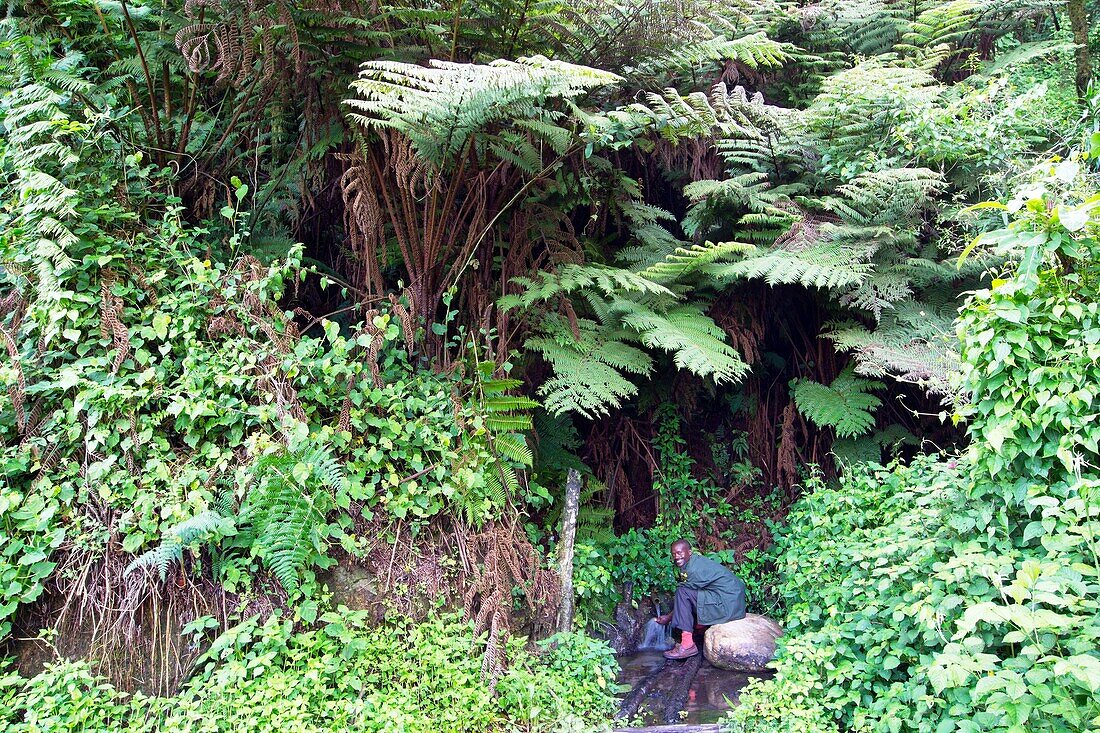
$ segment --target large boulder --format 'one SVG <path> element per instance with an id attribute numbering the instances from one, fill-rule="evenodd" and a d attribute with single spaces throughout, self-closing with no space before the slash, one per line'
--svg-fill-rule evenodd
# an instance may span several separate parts
<path id="1" fill-rule="evenodd" d="M 774 659 L 777 638 L 783 634 L 782 628 L 774 621 L 766 617 L 755 614 L 746 614 L 745 618 L 713 626 L 706 631 L 703 649 L 705 656 L 710 663 L 719 668 L 740 672 L 759 672 L 766 671 L 768 663 Z"/>

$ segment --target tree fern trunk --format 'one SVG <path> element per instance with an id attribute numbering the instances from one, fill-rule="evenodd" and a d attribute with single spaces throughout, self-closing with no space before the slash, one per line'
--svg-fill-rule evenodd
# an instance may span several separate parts
<path id="1" fill-rule="evenodd" d="M 562 583 L 562 599 L 557 621 L 558 632 L 570 631 L 574 614 L 573 566 L 575 538 L 581 486 L 580 476 L 577 470 L 569 469 L 567 478 L 565 502 L 562 517 L 561 537 L 559 546 L 560 558 L 560 571 Z"/>
<path id="2" fill-rule="evenodd" d="M 1066 5 L 1074 41 L 1077 46 L 1075 53 L 1076 68 L 1075 80 L 1078 98 L 1083 100 L 1091 77 L 1091 64 L 1088 43 L 1088 35 L 1089 25 L 1084 0 L 1070 0 Z"/>

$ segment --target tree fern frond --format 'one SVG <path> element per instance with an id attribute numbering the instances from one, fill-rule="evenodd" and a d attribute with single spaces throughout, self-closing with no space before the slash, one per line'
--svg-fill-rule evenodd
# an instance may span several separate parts
<path id="1" fill-rule="evenodd" d="M 650 76 L 656 74 L 679 74 L 697 69 L 709 63 L 737 62 L 751 69 L 779 69 L 792 60 L 793 46 L 770 39 L 764 31 L 752 34 L 730 39 L 722 36 L 700 39 L 684 44 L 638 66 L 635 73 Z"/>
<path id="2" fill-rule="evenodd" d="M 677 366 L 703 377 L 712 377 L 719 383 L 738 380 L 747 373 L 748 367 L 725 339 L 725 332 L 696 306 L 690 305 L 678 306 L 661 313 L 645 308 L 634 302 L 618 299 L 613 305 L 624 325 L 638 333 L 641 341 L 647 346 L 671 352 Z"/>
<path id="3" fill-rule="evenodd" d="M 804 286 L 835 290 L 859 285 L 873 271 L 873 266 L 866 262 L 868 253 L 840 246 L 833 242 L 819 242 L 803 249 L 787 249 L 782 247 L 756 252 L 738 262 L 713 266 L 707 269 L 714 277 L 727 280 L 750 279 L 764 279 L 769 285 L 786 284 L 800 284 Z"/>
<path id="4" fill-rule="evenodd" d="M 658 294 L 675 297 L 674 293 L 665 286 L 631 270 L 600 265 L 563 264 L 554 273 L 543 271 L 537 272 L 534 278 L 516 278 L 512 281 L 524 288 L 522 293 L 500 299 L 500 305 L 505 308 L 528 307 L 563 294 L 567 294 L 590 288 L 609 296 L 621 292 L 634 292 Z"/>
<path id="5" fill-rule="evenodd" d="M 881 382 L 856 376 L 850 366 L 842 372 L 829 386 L 807 379 L 796 379 L 791 381 L 791 393 L 799 412 L 819 427 L 833 428 L 839 438 L 851 438 L 866 434 L 875 424 L 874 412 L 881 406 L 881 400 L 870 392 L 881 389 L 885 386 Z"/>
<path id="6" fill-rule="evenodd" d="M 677 280 L 703 267 L 723 260 L 734 255 L 746 255 L 755 249 L 754 245 L 737 242 L 725 242 L 715 243 L 708 241 L 701 245 L 695 244 L 688 247 L 680 247 L 661 261 L 651 265 L 637 274 L 643 278 L 660 283 Z"/>
<path id="7" fill-rule="evenodd" d="M 941 304 L 912 301 L 898 303 L 884 316 L 873 330 L 854 322 L 828 324 L 823 335 L 832 341 L 838 350 L 853 353 L 857 363 L 856 372 L 878 378 L 891 376 L 898 380 L 917 384 L 932 394 L 942 395 L 950 401 L 956 399 L 953 375 L 958 373 L 960 366 L 952 325 L 955 305 L 952 299 L 948 298 Z"/>
<path id="8" fill-rule="evenodd" d="M 561 132 L 546 130 L 547 118 L 542 105 L 549 100 L 574 98 L 592 89 L 617 83 L 621 77 L 595 69 L 541 57 L 533 57 L 516 61 L 499 60 L 487 65 L 457 63 L 433 60 L 425 67 L 391 61 L 370 61 L 363 64 L 360 78 L 351 85 L 360 96 L 346 101 L 355 121 L 371 129 L 393 129 L 407 137 L 420 157 L 438 167 L 455 158 L 475 135 L 494 123 L 510 120 L 524 120 L 525 130 L 548 132 L 551 143 L 561 148 Z M 529 120 L 541 120 L 542 124 L 532 125 Z"/>
<path id="9" fill-rule="evenodd" d="M 544 409 L 535 413 L 534 424 L 536 467 L 539 471 L 563 472 L 571 468 L 584 472 L 589 471 L 576 454 L 582 444 L 579 434 L 569 414 L 554 414 Z"/>
<path id="10" fill-rule="evenodd" d="M 493 442 L 494 448 L 511 461 L 526 467 L 533 466 L 533 454 L 523 435 L 516 433 L 501 433 L 496 436 Z"/>
<path id="11" fill-rule="evenodd" d="M 638 374 L 648 374 L 652 367 L 652 359 L 642 351 L 611 337 L 596 324 L 585 319 L 578 320 L 579 338 L 575 337 L 569 325 L 555 315 L 543 321 L 542 336 L 527 339 L 526 347 L 542 355 L 553 367 L 555 375 L 540 387 L 539 394 L 543 397 L 546 410 L 552 414 L 574 412 L 589 417 L 597 416 L 621 405 L 622 400 L 636 393 L 636 386 L 621 375 L 623 371 Z"/>

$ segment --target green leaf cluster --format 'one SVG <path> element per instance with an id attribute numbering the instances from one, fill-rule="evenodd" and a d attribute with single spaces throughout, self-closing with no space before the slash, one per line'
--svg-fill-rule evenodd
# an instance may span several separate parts
<path id="1" fill-rule="evenodd" d="M 838 488 L 819 486 L 792 509 L 789 526 L 778 539 L 788 631 L 775 680 L 755 685 L 731 720 L 734 730 L 757 731 L 787 715 L 808 716 L 816 703 L 824 708 L 813 730 L 982 731 L 1091 731 L 1100 721 L 1100 552 L 1096 406 L 1090 387 L 1097 382 L 1096 313 L 1100 226 L 1092 214 L 1097 181 L 1076 161 L 1040 167 L 1038 177 L 1002 208 L 1018 213 L 1011 225 L 987 238 L 1016 263 L 1006 277 L 971 295 L 956 322 L 962 360 L 959 386 L 968 399 L 956 417 L 967 419 L 971 446 L 962 460 L 920 457 L 910 465 L 860 470 L 846 476 Z"/>
<path id="2" fill-rule="evenodd" d="M 447 613 L 421 625 L 398 620 L 376 627 L 363 612 L 343 608 L 325 613 L 304 628 L 277 615 L 262 624 L 254 616 L 218 635 L 198 664 L 195 676 L 174 697 L 158 698 L 124 694 L 91 673 L 85 663 L 58 662 L 29 680 L 10 672 L 0 676 L 0 722 L 13 733 L 41 730 L 94 733 L 175 730 L 187 732 L 255 730 L 320 732 L 343 728 L 381 733 L 400 729 L 412 733 L 468 733 L 545 730 L 594 726 L 615 706 L 614 680 L 619 668 L 608 645 L 574 633 L 554 636 L 528 651 L 522 638 L 509 641 L 507 651 L 512 667 L 498 680 L 495 693 L 482 675 L 479 650 L 484 640 L 473 637 L 472 626 Z"/>

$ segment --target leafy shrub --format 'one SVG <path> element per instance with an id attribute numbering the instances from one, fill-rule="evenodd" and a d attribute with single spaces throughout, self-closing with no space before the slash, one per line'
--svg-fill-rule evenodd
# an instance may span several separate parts
<path id="1" fill-rule="evenodd" d="M 731 718 L 735 731 L 766 730 L 768 722 L 820 708 L 843 730 L 937 731 L 1088 731 L 1100 723 L 1100 564 L 1095 527 L 1100 516 L 1095 388 L 1100 360 L 1100 246 L 1094 214 L 1096 182 L 1082 177 L 1082 165 L 1069 161 L 1042 170 L 1040 180 L 1024 188 L 1009 205 L 993 205 L 1016 215 L 1015 223 L 984 238 L 1000 254 L 1018 262 L 1013 275 L 971 295 L 957 324 L 963 359 L 962 387 L 972 399 L 960 412 L 969 417 L 970 451 L 959 463 L 920 457 L 911 466 L 856 470 L 835 489 L 820 487 L 793 507 L 789 530 L 778 539 L 789 616 L 776 679 L 753 686 Z"/>
<path id="2" fill-rule="evenodd" d="M 581 633 L 567 632 L 558 634 L 537 643 L 541 651 L 533 657 L 520 656 L 526 663 L 511 667 L 497 685 L 501 704 L 513 718 L 535 729 L 549 729 L 548 723 L 569 724 L 579 730 L 589 729 L 592 723 L 607 718 L 618 705 L 614 695 L 619 668 L 614 652 L 607 644 Z"/>
<path id="3" fill-rule="evenodd" d="M 57 513 L 60 507 L 56 488 L 52 491 L 41 491 L 25 495 L 9 487 L 0 478 L 0 643 L 8 637 L 11 627 L 10 620 L 20 604 L 34 601 L 42 593 L 44 581 L 56 565 L 48 558 L 63 539 L 64 532 L 57 522 Z"/>
<path id="4" fill-rule="evenodd" d="M 0 674 L 0 721 L 8 733 L 110 733 L 116 732 L 139 733 L 155 731 L 151 716 L 157 707 L 155 701 L 140 695 L 132 697 L 120 692 L 92 673 L 85 662 L 61 661 L 47 666 L 45 670 L 28 681 L 13 673 Z"/>
<path id="5" fill-rule="evenodd" d="M 334 730 L 421 733 L 556 730 L 567 724 L 585 731 L 611 712 L 615 704 L 613 682 L 619 670 L 612 651 L 604 643 L 576 634 L 559 635 L 541 643 L 541 651 L 526 651 L 523 639 L 511 639 L 506 650 L 511 664 L 493 690 L 482 671 L 480 640 L 472 636 L 472 626 L 447 613 L 420 625 L 399 620 L 381 627 L 369 626 L 366 612 L 341 611 L 324 614 L 316 628 L 296 631 L 294 622 L 274 615 L 261 625 L 254 617 L 224 632 L 197 662 L 197 673 L 174 698 L 128 697 L 93 675 L 83 663 L 58 663 L 29 681 L 12 674 L 0 677 L 0 718 L 12 733 L 40 731 L 144 731 L 175 730 L 183 733 L 252 730 L 316 733 Z"/>

